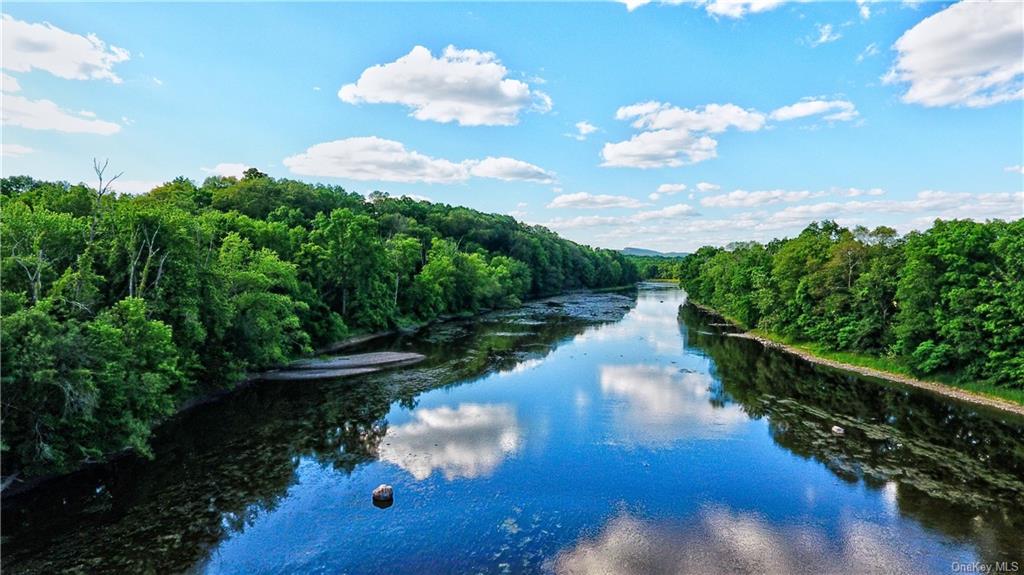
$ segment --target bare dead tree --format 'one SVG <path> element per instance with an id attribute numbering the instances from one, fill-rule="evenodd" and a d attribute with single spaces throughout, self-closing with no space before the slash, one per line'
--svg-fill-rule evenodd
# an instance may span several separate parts
<path id="1" fill-rule="evenodd" d="M 95 208 L 92 217 L 90 229 L 89 245 L 93 243 L 102 204 L 103 197 L 107 195 L 110 191 L 110 187 L 117 179 L 123 175 L 122 171 L 105 181 L 105 173 L 109 163 L 109 159 L 105 160 L 101 166 L 95 157 L 93 160 L 94 170 L 98 179 L 97 192 L 95 200 Z"/>

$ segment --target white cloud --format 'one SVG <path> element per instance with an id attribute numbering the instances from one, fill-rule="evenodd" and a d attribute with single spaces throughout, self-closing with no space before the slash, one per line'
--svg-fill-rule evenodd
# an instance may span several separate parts
<path id="1" fill-rule="evenodd" d="M 616 119 L 621 120 L 635 119 L 631 124 L 634 128 L 646 130 L 676 129 L 697 132 L 720 133 L 730 128 L 734 128 L 744 131 L 755 131 L 761 129 L 766 121 L 764 115 L 754 110 L 745 109 L 733 104 L 711 104 L 695 109 L 685 109 L 661 102 L 649 101 L 619 108 L 616 113 Z"/>
<path id="2" fill-rule="evenodd" d="M 513 125 L 517 123 L 519 112 L 529 107 L 542 112 L 550 111 L 552 101 L 546 94 L 530 87 L 526 82 L 508 78 L 507 70 L 493 53 L 449 46 L 436 58 L 424 46 L 415 46 L 409 53 L 390 63 L 373 66 L 364 70 L 356 83 L 343 85 L 338 94 L 340 99 L 349 103 L 397 103 L 411 108 L 413 118 L 444 123 L 454 122 L 464 126 L 495 125 Z"/>
<path id="3" fill-rule="evenodd" d="M 705 2 L 698 2 L 705 6 L 706 11 L 710 14 L 717 16 L 724 16 L 732 18 L 741 18 L 749 13 L 757 13 L 771 10 L 783 4 L 783 0 L 712 0 Z"/>
<path id="4" fill-rule="evenodd" d="M 754 207 L 783 202 L 794 202 L 821 196 L 823 192 L 774 190 L 752 191 L 736 190 L 725 194 L 703 197 L 700 202 L 703 207 L 729 208 L 740 207 Z"/>
<path id="5" fill-rule="evenodd" d="M 654 193 L 649 194 L 648 198 L 655 202 L 664 196 L 672 196 L 684 192 L 687 188 L 686 184 L 661 184 Z"/>
<path id="6" fill-rule="evenodd" d="M 4 94 L 2 110 L 2 124 L 6 126 L 16 126 L 36 130 L 50 130 L 68 133 L 87 133 L 103 135 L 109 135 L 119 132 L 121 128 L 119 124 L 87 117 L 61 108 L 51 100 L 32 100 L 19 96 Z"/>
<path id="7" fill-rule="evenodd" d="M 284 159 L 283 163 L 292 173 L 308 176 L 333 177 L 357 180 L 369 180 L 401 182 L 448 183 L 464 181 L 474 176 L 512 181 L 525 181 L 543 183 L 550 183 L 555 178 L 553 174 L 537 166 L 516 159 L 504 157 L 489 157 L 482 160 L 467 160 L 456 162 L 432 157 L 408 149 L 400 142 L 374 137 L 354 137 L 313 145 L 304 152 Z"/>
<path id="8" fill-rule="evenodd" d="M 251 167 L 247 164 L 241 163 L 220 163 L 212 168 L 202 167 L 201 170 L 203 171 L 217 176 L 226 177 L 242 178 L 245 171 Z"/>
<path id="9" fill-rule="evenodd" d="M 880 188 L 874 188 L 866 189 L 854 188 L 834 188 L 830 191 L 837 195 L 849 197 L 872 196 L 880 196 L 885 194 L 884 190 Z"/>
<path id="10" fill-rule="evenodd" d="M 630 215 L 620 216 L 579 216 L 571 218 L 556 218 L 541 224 L 553 229 L 570 229 L 632 224 L 645 222 L 669 220 L 682 217 L 690 217 L 699 215 L 693 207 L 686 204 L 676 204 L 655 210 L 639 211 Z"/>
<path id="11" fill-rule="evenodd" d="M 901 97 L 904 102 L 930 106 L 954 106 L 983 107 L 1024 97 L 1024 3 L 1012 1 L 965 1 L 955 3 L 923 20 L 902 35 L 893 46 L 898 53 L 894 66 L 883 79 L 887 83 L 907 84 L 907 90 Z"/>
<path id="12" fill-rule="evenodd" d="M 1024 165 L 1017 165 L 1013 166 L 1007 166 L 1003 171 L 1024 174 Z"/>
<path id="13" fill-rule="evenodd" d="M 746 131 L 756 131 L 764 126 L 766 116 L 753 110 L 748 110 L 732 104 L 711 104 L 695 109 L 685 109 L 659 102 L 649 101 L 619 108 L 616 113 L 616 120 L 633 120 L 630 125 L 641 131 L 628 140 L 615 143 L 606 143 L 602 149 L 603 167 L 632 167 L 639 168 L 676 167 L 700 162 L 716 157 L 717 140 L 707 135 L 721 133 L 730 128 Z"/>
<path id="14" fill-rule="evenodd" d="M 471 478 L 488 476 L 508 457 L 518 451 L 522 443 L 521 433 L 515 412 L 510 405 L 464 403 L 455 408 L 445 406 L 431 409 L 420 408 L 413 413 L 413 421 L 390 428 L 380 449 L 380 459 L 398 465 L 417 480 L 428 479 L 436 469 L 449 481 L 462 477 Z"/>
<path id="15" fill-rule="evenodd" d="M 631 197 L 600 194 L 591 194 L 584 192 L 559 195 L 546 206 L 549 208 L 592 208 L 596 209 L 615 208 L 636 208 L 645 205 L 641 202 Z"/>
<path id="16" fill-rule="evenodd" d="M 355 137 L 317 144 L 308 148 L 305 152 L 285 158 L 282 163 L 293 173 L 301 175 L 344 178 L 356 180 L 374 180 L 400 182 L 449 183 L 466 180 L 470 175 L 466 164 L 430 157 L 414 151 L 409 151 L 399 142 L 373 137 Z"/>
<path id="17" fill-rule="evenodd" d="M 493 178 L 508 181 L 525 181 L 541 183 L 552 183 L 555 175 L 535 165 L 519 160 L 507 157 L 488 157 L 483 160 L 474 163 L 470 169 L 470 174 L 477 177 Z"/>
<path id="18" fill-rule="evenodd" d="M 842 37 L 841 33 L 835 31 L 831 24 L 817 24 L 818 35 L 817 38 L 813 38 L 809 40 L 810 46 L 815 47 L 838 40 Z"/>
<path id="19" fill-rule="evenodd" d="M 625 141 L 604 144 L 601 154 L 603 159 L 602 166 L 611 167 L 655 168 L 660 167 L 677 167 L 700 162 L 716 157 L 717 140 L 706 136 L 696 137 L 684 130 L 657 130 L 638 134 Z"/>
<path id="20" fill-rule="evenodd" d="M 806 98 L 797 103 L 776 109 L 770 114 L 771 120 L 786 121 L 815 115 L 827 114 L 823 118 L 828 121 L 850 121 L 857 117 L 858 113 L 853 103 L 843 100 L 827 100 L 816 98 Z"/>
<path id="21" fill-rule="evenodd" d="M 117 193 L 133 195 L 137 195 L 146 193 L 163 184 L 165 181 L 157 180 L 127 180 L 119 178 L 111 185 L 111 189 Z"/>
<path id="22" fill-rule="evenodd" d="M 585 140 L 589 134 L 595 132 L 599 129 L 585 120 L 575 123 L 576 133 L 571 133 L 566 135 L 580 141 Z"/>
<path id="23" fill-rule="evenodd" d="M 21 86 L 17 79 L 5 73 L 0 73 L 0 90 L 4 93 L 12 93 L 21 91 Z"/>
<path id="24" fill-rule="evenodd" d="M 4 157 L 20 157 L 34 152 L 35 150 L 27 146 L 16 144 L 0 144 L 1 155 Z"/>
<path id="25" fill-rule="evenodd" d="M 708 192 L 720 190 L 721 186 L 719 185 L 707 182 L 699 182 L 696 187 L 701 192 Z"/>
<path id="26" fill-rule="evenodd" d="M 677 5 L 688 3 L 704 8 L 708 14 L 717 17 L 722 16 L 730 18 L 741 18 L 749 13 L 756 13 L 771 10 L 783 4 L 785 0 L 616 0 L 626 6 L 628 11 L 632 11 L 653 1 L 663 5 Z"/>
<path id="27" fill-rule="evenodd" d="M 913 200 L 873 200 L 867 201 L 853 200 L 845 202 L 828 202 L 788 207 L 772 214 L 761 224 L 768 229 L 798 224 L 805 224 L 815 220 L 845 216 L 858 216 L 870 213 L 903 214 L 928 213 L 922 222 L 937 218 L 970 218 L 982 220 L 988 218 L 1018 218 L 1024 216 L 1024 192 L 1006 193 L 966 193 L 926 190 L 918 193 Z"/>
<path id="28" fill-rule="evenodd" d="M 869 5 L 872 0 L 856 0 L 856 4 L 858 5 L 859 9 L 859 13 L 862 19 L 866 20 L 870 18 L 871 14 L 871 10 Z"/>
<path id="29" fill-rule="evenodd" d="M 857 62 L 861 62 L 870 57 L 877 55 L 879 51 L 877 43 L 872 42 L 865 47 L 858 55 L 856 59 Z"/>
<path id="30" fill-rule="evenodd" d="M 7 14 L 2 16 L 3 54 L 2 68 L 18 72 L 28 72 L 34 69 L 42 70 L 61 78 L 81 80 L 100 79 L 118 83 L 123 81 L 112 71 L 115 65 L 130 59 L 130 52 L 124 49 L 108 45 L 93 34 L 85 36 L 68 32 L 47 23 L 30 23 L 18 20 Z"/>

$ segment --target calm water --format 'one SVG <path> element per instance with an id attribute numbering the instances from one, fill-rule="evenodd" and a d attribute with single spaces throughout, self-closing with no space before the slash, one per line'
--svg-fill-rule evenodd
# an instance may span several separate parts
<path id="1" fill-rule="evenodd" d="M 955 562 L 1021 561 L 1024 547 L 1024 422 L 929 395 L 814 367 L 745 340 L 725 336 L 682 304 L 685 296 L 677 289 L 647 287 L 633 296 L 584 296 L 562 307 L 540 304 L 479 320 L 436 326 L 421 335 L 393 340 L 391 348 L 421 350 L 432 358 L 415 369 L 326 384 L 272 384 L 247 389 L 221 402 L 195 409 L 166 426 L 156 437 L 156 461 L 128 459 L 57 481 L 4 504 L 4 567 L 11 572 L 99 571 L 229 573 L 708 573 L 951 573 Z M 370 491 L 381 482 L 395 485 L 396 503 L 385 511 L 371 506 Z M 834 424 L 846 428 L 841 438 L 830 431 Z"/>

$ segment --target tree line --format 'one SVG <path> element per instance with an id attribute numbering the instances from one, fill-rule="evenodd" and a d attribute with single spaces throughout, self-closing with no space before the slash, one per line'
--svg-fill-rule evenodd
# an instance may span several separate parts
<path id="1" fill-rule="evenodd" d="M 269 368 L 352 334 L 429 321 L 446 315 L 519 305 L 523 299 L 576 289 L 623 285 L 637 281 L 636 268 L 620 253 L 575 244 L 544 228 L 525 225 L 508 216 L 375 193 L 366 198 L 338 187 L 272 178 L 252 168 L 241 178 L 209 177 L 200 185 L 181 177 L 139 196 L 115 195 L 98 165 L 99 186 L 38 181 L 25 175 L 0 179 L 2 255 L 2 420 L 5 473 L 17 470 L 29 475 L 66 471 L 128 447 L 147 454 L 150 429 L 187 400 L 231 387 L 249 373 Z"/>
<path id="2" fill-rule="evenodd" d="M 678 272 L 681 284 L 693 300 L 711 307 L 748 328 L 758 328 L 790 340 L 817 343 L 828 349 L 891 357 L 920 376 L 945 376 L 960 382 L 977 382 L 1024 390 L 1024 218 L 1013 221 L 936 220 L 930 230 L 899 235 L 890 227 L 848 229 L 830 221 L 811 224 L 796 237 L 766 243 L 736 243 L 725 248 L 703 247 L 682 260 Z"/>

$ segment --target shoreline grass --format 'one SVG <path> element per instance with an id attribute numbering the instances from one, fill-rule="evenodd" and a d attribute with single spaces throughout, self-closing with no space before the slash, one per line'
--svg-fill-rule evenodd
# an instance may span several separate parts
<path id="1" fill-rule="evenodd" d="M 820 344 L 809 342 L 794 341 L 760 329 L 747 330 L 752 335 L 780 344 L 794 348 L 814 357 L 852 366 L 866 368 L 898 377 L 912 378 L 929 383 L 948 387 L 983 396 L 1007 401 L 1024 406 L 1024 390 L 1010 389 L 982 382 L 965 383 L 956 381 L 954 376 L 945 374 L 923 378 L 913 372 L 905 365 L 894 358 L 844 351 L 829 350 Z M 900 381 L 894 377 L 893 381 Z"/>

